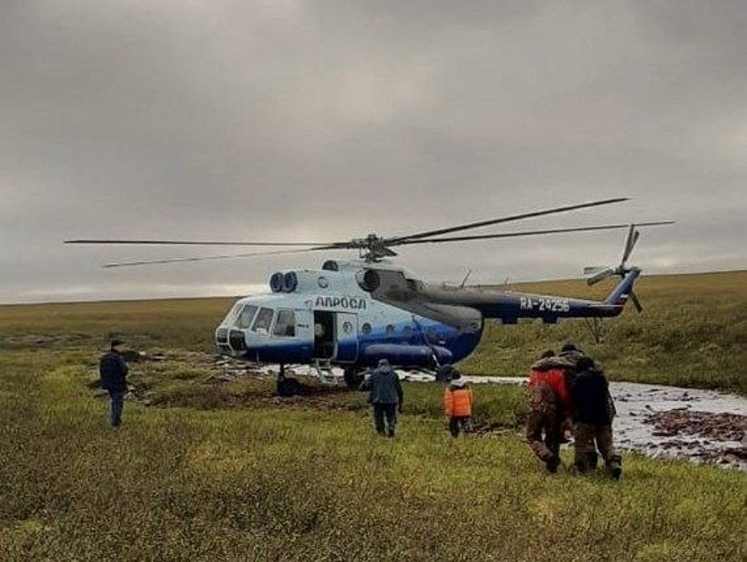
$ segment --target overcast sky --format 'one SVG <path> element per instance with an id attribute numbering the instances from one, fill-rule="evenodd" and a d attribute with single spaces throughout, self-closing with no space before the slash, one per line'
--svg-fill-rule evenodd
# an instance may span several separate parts
<path id="1" fill-rule="evenodd" d="M 105 269 L 102 263 L 216 254 L 213 248 L 64 246 L 67 238 L 167 238 L 262 241 L 344 240 L 369 234 L 398 235 L 566 204 L 621 196 L 630 202 L 505 225 L 502 231 L 666 219 L 677 220 L 676 225 L 645 230 L 630 261 L 650 274 L 747 268 L 747 2 L 735 1 L 530 1 L 360 0 L 316 1 L 288 0 L 4 0 L 0 12 L 0 303 L 237 294 L 255 291 L 276 269 L 318 267 L 325 258 L 356 257 L 342 252 Z M 624 231 L 515 240 L 415 246 L 402 249 L 398 261 L 428 279 L 458 281 L 471 269 L 474 283 L 577 277 L 585 265 L 614 264 L 621 258 Z"/>

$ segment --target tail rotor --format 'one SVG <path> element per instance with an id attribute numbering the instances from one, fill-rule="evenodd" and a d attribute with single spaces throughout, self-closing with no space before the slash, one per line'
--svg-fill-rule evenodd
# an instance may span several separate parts
<path id="1" fill-rule="evenodd" d="M 587 276 L 587 284 L 591 286 L 609 277 L 614 276 L 623 277 L 634 268 L 629 268 L 626 264 L 640 236 L 640 231 L 636 229 L 636 225 L 631 223 L 620 263 L 617 267 L 588 267 L 584 269 L 584 275 Z M 637 296 L 631 289 L 628 295 L 634 306 L 639 313 L 642 312 L 642 306 Z"/>

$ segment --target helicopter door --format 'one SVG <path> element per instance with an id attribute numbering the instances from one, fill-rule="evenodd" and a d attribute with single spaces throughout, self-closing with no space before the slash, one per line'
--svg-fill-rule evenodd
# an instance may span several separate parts
<path id="1" fill-rule="evenodd" d="M 356 362 L 358 355 L 358 336 L 357 315 L 352 313 L 346 313 L 338 312 L 336 315 L 336 338 L 334 358 L 338 361 L 349 362 Z"/>
<path id="2" fill-rule="evenodd" d="M 329 359 L 333 356 L 335 344 L 335 313 L 328 311 L 314 311 L 314 358 L 325 359 Z"/>

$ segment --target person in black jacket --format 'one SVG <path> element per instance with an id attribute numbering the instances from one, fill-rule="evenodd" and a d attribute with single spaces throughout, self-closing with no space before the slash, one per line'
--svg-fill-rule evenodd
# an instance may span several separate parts
<path id="1" fill-rule="evenodd" d="M 613 446 L 612 421 L 615 414 L 614 403 L 609 392 L 607 379 L 604 374 L 591 358 L 584 356 L 578 360 L 576 374 L 571 385 L 571 394 L 573 414 L 574 452 L 574 464 L 579 473 L 587 472 L 589 458 L 596 456 L 595 443 L 612 477 L 619 480 L 622 472 L 621 458 L 615 451 Z"/>
<path id="2" fill-rule="evenodd" d="M 127 376 L 128 372 L 128 367 L 122 354 L 124 342 L 117 339 L 111 340 L 110 351 L 103 355 L 100 360 L 99 369 L 101 380 L 101 388 L 107 390 L 109 394 L 111 402 L 110 409 L 110 420 L 112 427 L 119 427 L 121 423 L 122 414 L 124 402 L 124 398 L 128 390 Z"/>

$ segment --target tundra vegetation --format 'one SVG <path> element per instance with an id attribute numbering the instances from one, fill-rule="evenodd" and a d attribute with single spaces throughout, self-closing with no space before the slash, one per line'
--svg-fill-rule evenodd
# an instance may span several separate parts
<path id="1" fill-rule="evenodd" d="M 492 431 L 453 440 L 441 416 L 441 385 L 405 384 L 406 404 L 398 437 L 393 440 L 373 436 L 364 395 L 331 391 L 287 399 L 273 397 L 271 379 L 246 377 L 222 384 L 209 383 L 219 371 L 213 360 L 212 331 L 233 299 L 184 300 L 0 306 L 0 560 L 368 560 L 744 560 L 747 556 L 747 474 L 732 470 L 625 455 L 623 481 L 614 483 L 601 473 L 580 478 L 567 471 L 546 476 L 519 435 L 527 407 L 524 392 L 520 387 L 490 385 L 477 389 L 476 423 Z M 481 348 L 460 367 L 468 374 L 521 375 L 541 350 L 573 340 L 602 361 L 612 379 L 724 389 L 747 395 L 747 272 L 642 278 L 637 289 L 646 310 L 639 316 L 632 310 L 605 324 L 602 343 L 594 344 L 582 321 L 567 321 L 551 327 L 529 322 L 507 327 L 489 324 Z M 163 360 L 132 363 L 137 399 L 126 402 L 123 427 L 115 431 L 106 425 L 107 400 L 92 389 L 98 358 L 112 335 L 124 337 L 131 348 L 164 355 Z M 516 289 L 583 296 L 590 294 L 581 282 L 555 282 Z"/>

